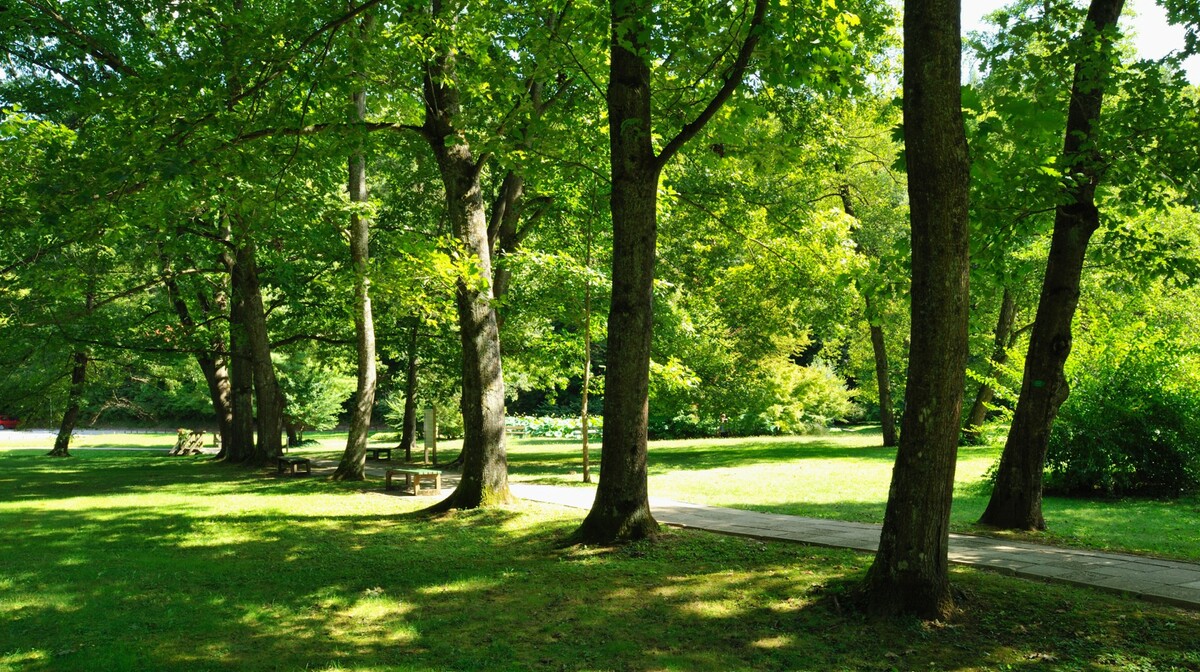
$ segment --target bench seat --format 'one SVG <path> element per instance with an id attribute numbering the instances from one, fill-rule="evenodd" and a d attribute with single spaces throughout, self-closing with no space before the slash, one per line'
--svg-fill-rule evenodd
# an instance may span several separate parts
<path id="1" fill-rule="evenodd" d="M 431 476 L 435 487 L 433 494 L 437 494 L 441 489 L 440 477 L 442 472 L 435 469 L 413 468 L 392 468 L 385 471 L 385 489 L 389 490 L 393 489 L 392 480 L 395 475 L 404 475 L 406 488 L 411 488 L 413 496 L 420 494 L 420 484 L 422 480 L 428 481 Z"/>

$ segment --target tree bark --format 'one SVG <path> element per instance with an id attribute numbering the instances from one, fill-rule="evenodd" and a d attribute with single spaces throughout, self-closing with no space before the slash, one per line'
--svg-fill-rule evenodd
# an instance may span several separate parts
<path id="1" fill-rule="evenodd" d="M 948 533 L 967 350 L 968 322 L 968 156 L 961 107 L 960 81 L 961 63 L 960 10 L 959 0 L 906 0 L 904 20 L 904 119 L 912 240 L 911 351 L 901 434 L 878 551 L 865 583 L 868 611 L 881 616 L 905 613 L 931 618 L 944 616 L 953 606 L 947 571 Z"/>
<path id="2" fill-rule="evenodd" d="M 456 302 L 462 351 L 462 409 L 464 424 L 461 477 L 455 492 L 429 510 L 434 511 L 495 505 L 510 501 L 504 433 L 504 387 L 496 312 L 492 304 L 492 269 L 487 226 L 480 182 L 481 164 L 477 161 L 465 136 L 454 124 L 461 110 L 453 52 L 440 53 L 427 64 L 425 79 L 425 120 L 423 132 L 435 156 L 444 185 L 448 212 L 453 232 L 463 250 L 477 260 L 481 278 L 459 278 L 456 290 Z M 433 0 L 434 16 L 446 19 L 441 0 Z"/>
<path id="3" fill-rule="evenodd" d="M 89 360 L 88 353 L 81 351 L 76 351 L 72 356 L 73 363 L 67 403 L 53 449 L 48 455 L 58 457 L 70 457 L 69 448 L 71 439 L 79 418 L 84 387 L 86 380 L 86 373 Z M 88 299 L 89 307 L 94 299 L 89 295 Z"/>
<path id="4" fill-rule="evenodd" d="M 612 296 L 609 316 L 604 429 L 600 465 L 602 474 L 591 510 L 567 542 L 609 544 L 641 539 L 659 530 L 649 508 L 647 482 L 647 437 L 649 370 L 653 321 L 653 287 L 656 251 L 656 218 L 658 179 L 665 164 L 706 125 L 741 83 L 766 12 L 766 0 L 756 0 L 745 37 L 717 92 L 697 117 L 665 144 L 659 156 L 654 153 L 650 58 L 654 3 L 649 0 L 610 1 L 610 74 L 607 96 L 610 141 L 611 189 L 610 201 L 613 230 Z"/>
<path id="5" fill-rule="evenodd" d="M 1083 265 L 1090 238 L 1099 226 L 1099 212 L 1094 201 L 1099 180 L 1100 151 L 1095 145 L 1094 128 L 1101 115 L 1104 89 L 1113 67 L 1113 43 L 1124 0 L 1093 0 L 1078 39 L 1081 56 L 1075 67 L 1064 142 L 1063 163 L 1075 178 L 1072 186 L 1066 188 L 1064 204 L 1057 206 L 1046 272 L 1031 335 L 1019 399 L 997 473 L 996 483 L 980 523 L 1006 529 L 1043 530 L 1046 526 L 1042 510 L 1042 488 L 1044 464 L 1051 428 L 1059 408 L 1070 392 L 1063 370 L 1072 346 L 1071 325 L 1079 299 Z"/>
<path id="6" fill-rule="evenodd" d="M 264 308 L 256 263 L 256 246 L 252 240 L 243 240 L 236 250 L 235 270 L 238 280 L 235 285 L 241 293 L 243 327 L 249 351 L 255 404 L 257 415 L 255 426 L 257 434 L 253 450 L 246 458 L 249 463 L 262 465 L 282 454 L 282 442 L 284 401 L 274 371 Z"/>
<path id="7" fill-rule="evenodd" d="M 230 381 L 232 420 L 232 430 L 229 442 L 223 449 L 225 460 L 235 463 L 243 463 L 250 459 L 254 451 L 255 427 L 253 403 L 254 373 L 253 359 L 246 322 L 246 296 L 247 290 L 244 286 L 245 279 L 237 267 L 237 261 L 233 254 L 227 254 L 225 259 L 230 276 L 231 297 L 230 306 Z"/>
<path id="8" fill-rule="evenodd" d="M 999 368 L 1007 362 L 1009 342 L 1016 316 L 1015 301 L 1010 288 L 1004 287 L 1000 310 L 994 334 L 994 345 L 986 376 L 992 379 L 997 375 Z M 971 408 L 965 420 L 963 428 L 964 439 L 968 442 L 978 441 L 981 428 L 987 417 L 987 406 L 994 397 L 994 388 L 987 381 L 980 383 Z"/>
<path id="9" fill-rule="evenodd" d="M 609 112 L 612 186 L 610 200 L 613 230 L 612 299 L 608 323 L 605 418 L 600 467 L 602 473 L 594 504 L 572 540 L 587 543 L 611 543 L 642 538 L 656 533 L 659 526 L 651 513 L 648 500 L 647 465 L 648 386 L 656 247 L 656 216 L 658 181 L 661 168 L 651 140 L 651 71 L 646 57 L 637 53 L 647 49 L 646 39 L 634 26 L 644 25 L 651 12 L 651 3 L 645 0 L 610 3 L 612 31 L 607 105 Z"/>
<path id="10" fill-rule="evenodd" d="M 419 360 L 418 355 L 418 343 L 419 325 L 415 320 L 409 340 L 406 374 L 404 416 L 400 448 L 405 452 L 405 462 L 412 462 L 412 452 L 415 446 L 417 421 L 416 414 L 416 408 L 417 376 Z"/>
<path id="11" fill-rule="evenodd" d="M 369 220 L 356 211 L 350 215 L 350 240 L 351 258 L 356 277 L 356 300 L 355 321 L 357 345 L 357 389 L 351 417 L 347 445 L 339 465 L 333 476 L 333 480 L 364 480 L 367 442 L 372 412 L 374 407 L 377 376 L 375 361 L 375 339 L 372 310 L 369 292 Z M 350 160 L 348 186 L 351 203 L 365 204 L 367 200 L 367 188 L 365 172 L 365 158 L 361 147 Z M 365 89 L 352 94 L 355 122 L 364 122 L 366 117 Z"/>

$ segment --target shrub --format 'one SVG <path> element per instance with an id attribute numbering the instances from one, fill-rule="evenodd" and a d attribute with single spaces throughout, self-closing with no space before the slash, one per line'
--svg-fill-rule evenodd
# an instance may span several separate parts
<path id="1" fill-rule="evenodd" d="M 574 436 L 581 432 L 582 424 L 581 420 L 578 416 L 570 417 L 540 416 L 507 416 L 506 425 L 524 427 L 528 437 L 546 437 L 561 438 Z M 602 429 L 603 423 L 603 418 L 595 415 L 589 415 L 589 426 L 594 435 Z"/>
<path id="2" fill-rule="evenodd" d="M 1200 489 L 1200 447 L 1195 442 L 1200 436 L 1200 393 L 1187 384 L 1179 384 L 1179 364 L 1159 353 L 1143 352 L 1140 357 L 1130 357 L 1112 366 L 1102 365 L 1083 369 L 1052 430 L 1047 462 L 1046 491 L 1113 496 L 1133 494 L 1176 497 Z"/>

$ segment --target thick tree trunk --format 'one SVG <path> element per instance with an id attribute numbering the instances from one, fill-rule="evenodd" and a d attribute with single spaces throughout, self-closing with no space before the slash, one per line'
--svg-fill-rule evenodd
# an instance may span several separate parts
<path id="1" fill-rule="evenodd" d="M 70 457 L 69 448 L 71 439 L 79 418 L 84 387 L 86 380 L 86 373 L 89 360 L 87 353 L 78 350 L 72 357 L 73 365 L 67 403 L 53 449 L 48 455 L 59 457 Z M 91 295 L 88 299 L 90 313 Z"/>
<path id="2" fill-rule="evenodd" d="M 418 342 L 419 326 L 415 321 L 411 331 L 408 349 L 406 373 L 404 416 L 400 448 L 405 452 L 405 462 L 412 462 L 412 452 L 415 446 L 417 418 L 417 401 L 416 394 L 417 390 L 418 354 Z"/>
<path id="3" fill-rule="evenodd" d="M 1042 486 L 1045 457 L 1053 420 L 1070 391 L 1063 371 L 1072 346 L 1071 324 L 1079 299 L 1083 265 L 1090 238 L 1099 225 L 1099 213 L 1094 200 L 1099 178 L 1100 154 L 1094 143 L 1094 127 L 1100 118 L 1105 84 L 1112 70 L 1113 43 L 1124 0 L 1093 0 L 1078 40 L 1086 47 L 1080 50 L 1081 60 L 1076 64 L 1066 127 L 1063 155 L 1066 172 L 1076 176 L 1073 186 L 1067 189 L 1066 204 L 1057 207 L 1046 272 L 1026 359 L 1021 390 L 991 498 L 979 522 L 1005 529 L 1042 530 L 1046 527 L 1042 511 Z"/>
<path id="4" fill-rule="evenodd" d="M 994 336 L 994 345 L 986 375 L 989 379 L 996 377 L 999 367 L 1007 363 L 1009 342 L 1016 317 L 1015 300 L 1009 288 L 1005 286 Z M 980 432 L 987 415 L 987 406 L 994 397 L 994 390 L 991 384 L 985 381 L 980 384 L 971 407 L 964 422 L 963 429 L 964 439 L 969 442 L 978 441 Z"/>
<path id="5" fill-rule="evenodd" d="M 665 143 L 660 154 L 654 153 L 650 59 L 655 5 L 649 0 L 610 1 L 610 75 L 607 93 L 612 191 L 610 198 L 613 229 L 612 298 L 609 318 L 604 430 L 601 459 L 601 476 L 593 506 L 570 542 L 609 544 L 647 537 L 659 528 L 649 509 L 646 469 L 649 373 L 656 246 L 656 201 L 659 176 L 666 162 L 707 124 L 740 85 L 759 37 L 767 6 L 766 0 L 755 0 L 753 13 L 735 58 L 723 72 L 723 83 L 696 118 Z"/>
<path id="6" fill-rule="evenodd" d="M 208 354 L 197 354 L 197 361 L 205 378 L 214 412 L 221 444 L 221 451 L 231 438 L 233 425 L 230 382 L 224 358 Z"/>
<path id="7" fill-rule="evenodd" d="M 351 258 L 356 276 L 356 302 L 355 319 L 357 346 L 357 389 L 351 417 L 347 445 L 339 465 L 333 476 L 333 480 L 364 480 L 366 450 L 372 412 L 374 407 L 377 377 L 375 361 L 375 338 L 369 288 L 369 220 L 355 211 L 350 218 L 350 238 Z M 365 204 L 367 200 L 367 189 L 365 173 L 365 156 L 360 152 L 350 159 L 348 185 L 351 202 Z M 365 120 L 365 90 L 353 93 L 354 114 L 358 123 Z"/>
<path id="8" fill-rule="evenodd" d="M 465 137 L 454 125 L 461 110 L 452 54 L 441 54 L 427 64 L 425 83 L 426 116 L 423 131 L 437 160 L 445 189 L 448 213 L 454 234 L 464 251 L 476 259 L 481 278 L 460 278 L 457 284 L 456 297 L 462 355 L 462 409 L 464 424 L 461 477 L 458 486 L 449 497 L 430 509 L 434 511 L 495 505 L 510 501 L 504 433 L 504 387 L 498 329 L 491 288 L 492 269 L 487 226 L 480 184 L 480 167 Z M 441 0 L 434 0 L 433 11 L 436 17 L 443 14 Z"/>
<path id="9" fill-rule="evenodd" d="M 877 556 L 865 580 L 869 611 L 880 616 L 909 612 L 924 617 L 941 617 L 953 607 L 947 571 L 948 534 L 967 349 L 968 321 L 968 158 L 961 107 L 960 86 L 961 58 L 960 5 L 957 0 L 906 0 L 904 22 L 904 120 L 912 232 L 911 351 L 900 439 Z"/>
<path id="10" fill-rule="evenodd" d="M 229 368 L 232 421 L 230 439 L 223 448 L 224 458 L 230 462 L 241 463 L 250 459 L 254 449 L 254 421 L 253 397 L 254 375 L 253 359 L 246 323 L 246 289 L 242 286 L 244 280 L 232 255 L 227 255 L 231 279 Z"/>
<path id="11" fill-rule="evenodd" d="M 653 287 L 656 252 L 656 205 L 660 165 L 651 141 L 651 72 L 645 57 L 636 53 L 646 47 L 645 39 L 635 27 L 649 20 L 651 2 L 642 0 L 626 3 L 610 3 L 612 34 L 607 104 L 609 112 L 612 186 L 610 199 L 613 230 L 612 296 L 608 325 L 608 351 L 606 375 L 605 420 L 600 464 L 601 476 L 594 503 L 572 541 L 605 544 L 642 538 L 657 532 L 659 525 L 650 512 L 647 483 L 648 384 L 652 329 Z"/>
<path id="12" fill-rule="evenodd" d="M 242 277 L 240 285 L 244 292 L 243 302 L 244 308 L 245 329 L 252 357 L 254 398 L 257 413 L 255 449 L 249 458 L 250 463 L 259 465 L 267 463 L 282 454 L 282 443 L 284 400 L 274 372 L 264 307 L 256 262 L 256 245 L 251 241 L 245 241 L 237 250 L 237 268 Z"/>

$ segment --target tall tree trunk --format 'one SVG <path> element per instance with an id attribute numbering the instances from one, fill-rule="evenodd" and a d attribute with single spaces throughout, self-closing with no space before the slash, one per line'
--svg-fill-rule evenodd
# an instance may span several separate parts
<path id="1" fill-rule="evenodd" d="M 419 323 L 414 320 L 408 347 L 405 389 L 405 399 L 403 425 L 400 447 L 404 452 L 406 462 L 412 462 L 412 452 L 415 446 L 416 434 L 417 388 Z"/>
<path id="2" fill-rule="evenodd" d="M 606 98 L 609 121 L 611 178 L 611 209 L 613 232 L 612 293 L 609 319 L 604 428 L 601 459 L 601 477 L 593 505 L 583 522 L 570 538 L 571 542 L 609 544 L 642 538 L 655 533 L 659 527 L 649 508 L 647 482 L 647 436 L 649 369 L 653 320 L 653 287 L 656 251 L 656 218 L 658 179 L 663 167 L 719 110 L 741 83 L 767 10 L 765 0 L 756 0 L 746 33 L 733 62 L 724 73 L 724 81 L 702 112 L 665 144 L 659 156 L 654 153 L 650 58 L 654 3 L 650 0 L 615 0 L 610 3 L 610 75 Z"/>
<path id="3" fill-rule="evenodd" d="M 210 342 L 210 350 L 196 353 L 197 363 L 205 379 L 214 412 L 214 418 L 217 424 L 221 447 L 217 457 L 222 457 L 232 436 L 232 409 L 229 377 L 224 356 L 225 349 L 221 339 L 214 337 Z M 196 323 L 177 283 L 169 269 L 164 269 L 164 286 L 181 324 L 187 332 L 192 333 L 196 328 Z M 212 306 L 201 297 L 201 308 L 207 313 Z M 221 302 L 220 290 L 216 301 Z"/>
<path id="4" fill-rule="evenodd" d="M 979 522 L 1005 529 L 1042 530 L 1046 527 L 1042 511 L 1042 488 L 1044 464 L 1051 428 L 1059 408 L 1070 392 L 1063 370 L 1072 346 L 1071 324 L 1079 299 L 1082 270 L 1089 240 L 1099 225 L 1099 212 L 1095 204 L 1095 192 L 1099 182 L 1100 150 L 1095 146 L 1094 127 L 1100 117 L 1105 86 L 1113 67 L 1113 44 L 1124 0 L 1093 0 L 1079 36 L 1081 60 L 1076 64 L 1068 112 L 1063 153 L 1065 172 L 1076 177 L 1056 211 L 1048 262 L 1025 365 L 1021 390 L 989 503 Z"/>
<path id="5" fill-rule="evenodd" d="M 240 283 L 243 290 L 245 329 L 252 357 L 254 399 L 257 413 L 256 424 L 257 435 L 254 450 L 248 461 L 254 464 L 265 464 L 282 454 L 282 444 L 284 399 L 274 372 L 264 307 L 256 262 L 256 247 L 253 241 L 245 241 L 237 250 L 237 268 L 242 277 Z"/>
<path id="6" fill-rule="evenodd" d="M 898 444 L 895 424 L 894 411 L 890 387 L 890 374 L 885 340 L 880 317 L 875 310 L 871 297 L 864 294 L 865 310 L 873 351 L 879 399 L 881 428 L 884 447 L 892 447 Z M 858 218 L 851 198 L 850 185 L 844 182 L 839 188 L 839 194 L 845 214 L 857 220 Z"/>
<path id="7" fill-rule="evenodd" d="M 427 64 L 424 86 L 426 111 L 423 132 L 436 158 L 445 189 L 447 208 L 454 235 L 465 252 L 477 260 L 481 278 L 460 278 L 457 283 L 456 298 L 462 354 L 462 409 L 464 425 L 461 478 L 454 492 L 430 510 L 436 511 L 494 505 L 510 501 L 504 431 L 504 392 L 499 335 L 491 288 L 492 270 L 488 233 L 480 182 L 480 165 L 474 157 L 465 135 L 454 126 L 461 109 L 453 53 L 441 53 Z M 433 0 L 434 17 L 446 18 L 441 0 Z"/>
<path id="8" fill-rule="evenodd" d="M 339 465 L 333 476 L 333 480 L 363 480 L 367 442 L 372 412 L 374 407 L 377 377 L 375 358 L 375 338 L 369 288 L 369 220 L 356 211 L 350 216 L 350 240 L 351 258 L 356 276 L 356 300 L 355 321 L 357 345 L 357 389 L 351 417 L 347 445 Z M 360 146 L 358 152 L 350 159 L 348 187 L 352 203 L 365 204 L 367 200 L 367 190 L 364 155 Z M 362 123 L 366 119 L 365 89 L 352 94 L 355 122 Z"/>
<path id="9" fill-rule="evenodd" d="M 226 261 L 230 276 L 231 300 L 229 305 L 230 315 L 230 349 L 229 364 L 232 422 L 230 439 L 223 449 L 225 460 L 240 464 L 250 459 L 254 451 L 254 427 L 255 423 L 253 403 L 254 373 L 253 358 L 246 323 L 246 292 L 243 274 L 237 269 L 237 262 L 233 254 L 227 254 Z"/>
<path id="10" fill-rule="evenodd" d="M 592 251 L 592 224 L 590 216 L 587 225 L 585 248 L 585 262 L 584 333 L 584 354 L 581 401 L 582 455 L 582 482 L 591 484 L 589 445 L 589 431 L 590 427 L 588 405 L 591 376 L 591 335 L 590 331 L 591 317 L 591 295 L 590 274 Z M 595 208 L 593 199 L 593 213 Z"/>
<path id="11" fill-rule="evenodd" d="M 66 407 L 55 442 L 53 449 L 48 455 L 59 457 L 69 457 L 69 445 L 80 414 L 83 391 L 86 380 L 86 374 L 89 358 L 86 352 L 76 351 L 72 357 L 73 364 Z M 89 306 L 93 301 L 89 294 L 88 300 Z"/>
<path id="12" fill-rule="evenodd" d="M 894 406 L 891 393 L 889 364 L 883 330 L 881 325 L 871 323 L 869 327 L 870 337 L 872 344 L 879 397 L 880 416 L 883 446 L 890 447 L 898 445 L 898 439 L 896 430 Z M 871 313 L 871 305 L 868 299 L 868 313 Z"/>
<path id="13" fill-rule="evenodd" d="M 994 336 L 994 345 L 986 375 L 990 379 L 996 376 L 1000 367 L 1007 362 L 1009 341 L 1014 325 L 1016 313 L 1015 300 L 1010 289 L 1005 286 Z M 969 442 L 979 441 L 980 430 L 987 417 L 987 405 L 994 399 L 994 390 L 991 384 L 985 381 L 980 384 L 971 407 L 964 422 L 963 429 L 964 439 Z"/>
<path id="14" fill-rule="evenodd" d="M 608 324 L 608 364 L 606 372 L 605 418 L 600 467 L 602 474 L 593 506 L 572 540 L 593 543 L 609 543 L 646 537 L 659 530 L 648 503 L 647 464 L 648 381 L 652 330 L 653 286 L 656 252 L 656 206 L 660 165 L 651 142 L 651 73 L 647 57 L 638 53 L 646 49 L 648 40 L 633 27 L 646 24 L 652 4 L 645 0 L 610 3 L 612 32 L 607 106 L 609 111 L 612 185 L 610 198 L 613 232 L 612 296 Z"/>
<path id="15" fill-rule="evenodd" d="M 948 534 L 967 350 L 968 322 L 968 157 L 961 106 L 960 82 L 961 64 L 960 9 L 959 0 L 906 0 L 904 20 L 904 121 L 911 219 L 912 262 L 910 363 L 901 433 L 878 552 L 865 580 L 869 611 L 880 616 L 909 612 L 923 617 L 943 617 L 953 606 L 947 571 Z"/>

